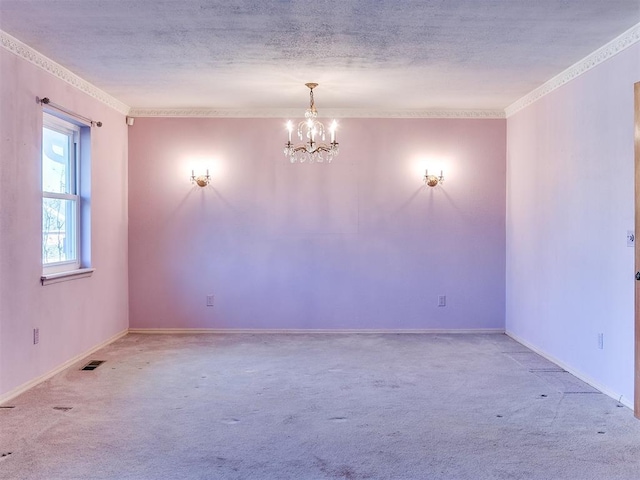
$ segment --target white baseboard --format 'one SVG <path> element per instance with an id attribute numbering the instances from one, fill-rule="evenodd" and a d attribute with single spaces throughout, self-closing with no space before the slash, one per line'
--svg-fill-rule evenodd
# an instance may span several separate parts
<path id="1" fill-rule="evenodd" d="M 544 351 L 543 351 L 534 345 L 519 337 L 512 332 L 506 331 L 506 335 L 524 346 L 557 365 L 566 371 L 613 399 L 632 410 L 634 410 L 633 399 L 628 400 L 620 394 L 611 390 L 588 376 Z"/>
<path id="2" fill-rule="evenodd" d="M 125 329 L 112 337 L 84 352 L 72 358 L 50 371 L 9 391 L 2 395 L 0 395 L 0 404 L 6 403 L 24 392 L 45 381 L 77 362 L 121 338 L 128 334 L 128 329 Z"/>
<path id="3" fill-rule="evenodd" d="M 205 328 L 130 328 L 128 333 L 139 334 L 230 334 L 236 333 L 249 334 L 505 334 L 505 329 L 239 329 L 231 328 L 227 329 Z"/>

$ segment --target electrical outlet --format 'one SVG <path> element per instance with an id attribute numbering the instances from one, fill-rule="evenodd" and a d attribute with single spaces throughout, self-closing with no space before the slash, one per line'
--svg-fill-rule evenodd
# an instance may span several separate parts
<path id="1" fill-rule="evenodd" d="M 438 307 L 445 307 L 446 305 L 446 295 L 439 295 L 438 298 Z"/>
<path id="2" fill-rule="evenodd" d="M 598 333 L 598 349 L 603 349 L 604 347 L 604 337 L 603 333 Z"/>
<path id="3" fill-rule="evenodd" d="M 39 343 L 39 328 L 34 328 L 33 331 L 33 344 L 35 345 Z"/>
<path id="4" fill-rule="evenodd" d="M 206 306 L 214 306 L 214 295 L 212 294 L 206 296 Z"/>

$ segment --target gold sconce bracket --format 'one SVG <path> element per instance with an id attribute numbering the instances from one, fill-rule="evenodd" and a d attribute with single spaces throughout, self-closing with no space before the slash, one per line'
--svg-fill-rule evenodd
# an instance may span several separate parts
<path id="1" fill-rule="evenodd" d="M 190 179 L 192 184 L 194 184 L 200 187 L 204 187 L 210 184 L 211 179 L 209 173 L 209 172 L 208 168 L 205 175 L 200 175 L 196 176 L 193 170 Z"/>
<path id="2" fill-rule="evenodd" d="M 438 184 L 442 184 L 444 181 L 443 171 L 441 171 L 439 176 L 434 175 L 430 175 L 426 169 L 423 179 L 426 185 L 430 187 L 434 187 L 438 185 Z"/>

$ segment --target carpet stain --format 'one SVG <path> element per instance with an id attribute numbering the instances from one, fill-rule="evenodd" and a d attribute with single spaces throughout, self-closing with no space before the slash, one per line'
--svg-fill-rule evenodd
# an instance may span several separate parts
<path id="1" fill-rule="evenodd" d="M 284 424 L 290 424 L 294 423 L 297 419 L 297 416 L 295 415 L 288 415 L 284 418 L 283 423 Z"/>
<path id="2" fill-rule="evenodd" d="M 365 479 L 372 477 L 359 475 L 352 467 L 345 465 L 333 468 L 328 461 L 321 458 L 317 456 L 314 456 L 316 460 L 316 465 L 324 474 L 329 476 L 329 478 L 352 480 Z"/>
<path id="3" fill-rule="evenodd" d="M 332 417 L 328 420 L 335 422 L 346 422 L 348 419 L 345 417 Z"/>
<path id="4" fill-rule="evenodd" d="M 373 386 L 377 388 L 386 388 L 397 389 L 401 387 L 396 383 L 392 383 L 385 381 L 381 380 L 377 380 L 373 382 Z"/>
<path id="5" fill-rule="evenodd" d="M 240 422 L 240 420 L 235 418 L 232 418 L 228 419 L 222 420 L 222 423 L 229 425 L 231 425 L 236 424 Z"/>

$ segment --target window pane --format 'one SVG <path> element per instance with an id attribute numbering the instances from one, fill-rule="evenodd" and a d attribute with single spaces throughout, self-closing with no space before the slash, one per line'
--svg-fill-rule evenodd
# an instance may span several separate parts
<path id="1" fill-rule="evenodd" d="M 77 201 L 73 200 L 50 198 L 43 198 L 43 252 L 42 257 L 43 265 L 60 262 L 75 261 L 77 257 L 76 245 Z"/>
<path id="2" fill-rule="evenodd" d="M 73 136 L 43 127 L 42 162 L 42 187 L 43 191 L 58 193 L 76 193 L 72 191 L 72 167 L 71 169 L 72 153 L 70 150 L 73 145 Z"/>

